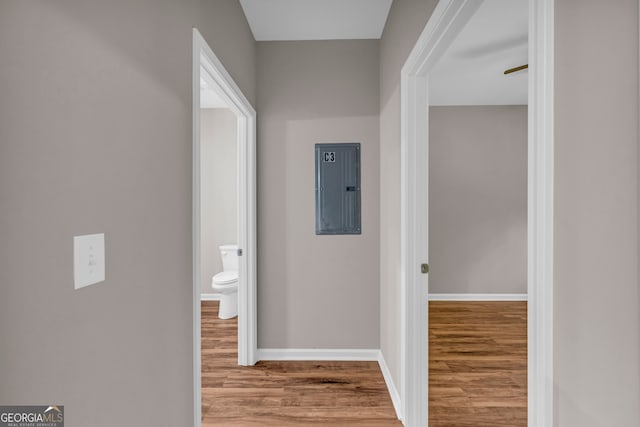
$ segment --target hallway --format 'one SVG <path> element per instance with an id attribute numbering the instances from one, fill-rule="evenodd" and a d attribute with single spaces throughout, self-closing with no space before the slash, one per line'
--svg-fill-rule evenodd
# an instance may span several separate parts
<path id="1" fill-rule="evenodd" d="M 218 301 L 202 301 L 202 401 L 203 427 L 253 425 L 292 426 L 317 425 L 344 426 L 402 426 L 397 419 L 383 378 L 377 362 L 260 362 L 252 367 L 237 366 L 237 318 L 223 321 L 217 318 Z"/>

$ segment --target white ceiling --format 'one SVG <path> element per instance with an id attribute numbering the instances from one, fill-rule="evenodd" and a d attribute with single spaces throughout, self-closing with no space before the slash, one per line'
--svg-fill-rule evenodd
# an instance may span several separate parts
<path id="1" fill-rule="evenodd" d="M 255 39 L 259 41 L 290 40 L 363 39 L 380 39 L 392 1 L 393 0 L 240 0 Z"/>
<path id="2" fill-rule="evenodd" d="M 527 85 L 528 71 L 522 71 L 507 75 L 503 74 L 504 70 L 528 63 L 528 0 L 485 0 L 482 5 L 436 65 L 429 78 L 429 101 L 431 105 L 527 105 Z"/>
<path id="3" fill-rule="evenodd" d="M 528 63 L 528 0 L 485 0 L 478 10 L 439 61 L 430 76 L 430 105 L 527 105 L 527 70 L 508 75 L 503 74 L 504 70 Z M 393 0 L 240 0 L 255 39 L 260 41 L 279 40 L 375 39 L 380 38 Z M 219 108 L 214 100 L 209 100 L 211 108 Z M 205 94 L 203 98 L 211 99 L 210 95 Z"/>

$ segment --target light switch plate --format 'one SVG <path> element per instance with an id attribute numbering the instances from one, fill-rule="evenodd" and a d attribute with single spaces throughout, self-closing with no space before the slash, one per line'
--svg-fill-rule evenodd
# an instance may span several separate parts
<path id="1" fill-rule="evenodd" d="M 104 234 L 94 234 L 90 235 L 74 236 L 74 288 L 77 289 L 101 282 L 105 280 L 105 255 Z"/>

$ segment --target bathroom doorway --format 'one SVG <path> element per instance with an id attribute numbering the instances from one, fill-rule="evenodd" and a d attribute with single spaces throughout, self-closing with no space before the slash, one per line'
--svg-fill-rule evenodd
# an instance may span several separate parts
<path id="1" fill-rule="evenodd" d="M 193 73 L 192 77 L 193 109 L 192 243 L 193 265 L 193 296 L 194 418 L 196 426 L 202 423 L 202 307 L 203 301 L 215 299 L 215 313 L 205 310 L 207 318 L 215 317 L 215 322 L 209 323 L 228 330 L 231 323 L 238 334 L 226 342 L 237 343 L 237 365 L 255 365 L 257 348 L 256 301 L 256 272 L 257 256 L 256 231 L 256 112 L 199 32 L 193 28 Z M 225 274 L 232 271 L 234 277 L 231 281 Z M 215 275 L 216 288 L 211 287 Z"/>

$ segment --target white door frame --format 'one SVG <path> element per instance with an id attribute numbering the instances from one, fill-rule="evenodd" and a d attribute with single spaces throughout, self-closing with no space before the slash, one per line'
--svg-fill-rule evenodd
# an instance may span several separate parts
<path id="1" fill-rule="evenodd" d="M 482 2 L 481 0 L 440 0 L 425 28 L 408 58 L 401 72 L 401 286 L 401 386 L 402 416 L 405 426 L 428 426 L 428 275 L 420 273 L 420 264 L 428 261 L 428 76 L 434 65 Z M 552 426 L 553 416 L 553 84 L 554 0 L 529 0 L 529 70 L 528 149 L 528 426 Z"/>
<path id="2" fill-rule="evenodd" d="M 257 351 L 257 255 L 256 234 L 257 230 L 256 213 L 256 112 L 199 32 L 195 27 L 193 33 L 192 79 L 193 103 L 192 107 L 193 125 L 192 136 L 193 163 L 192 188 L 192 235 L 193 273 L 192 287 L 193 293 L 193 334 L 194 422 L 195 426 L 201 426 L 201 341 L 200 276 L 200 78 L 201 69 L 207 73 L 207 80 L 212 81 L 218 95 L 222 98 L 237 117 L 238 165 L 238 245 L 243 252 L 239 260 L 238 311 L 238 364 L 246 366 L 255 364 Z"/>

